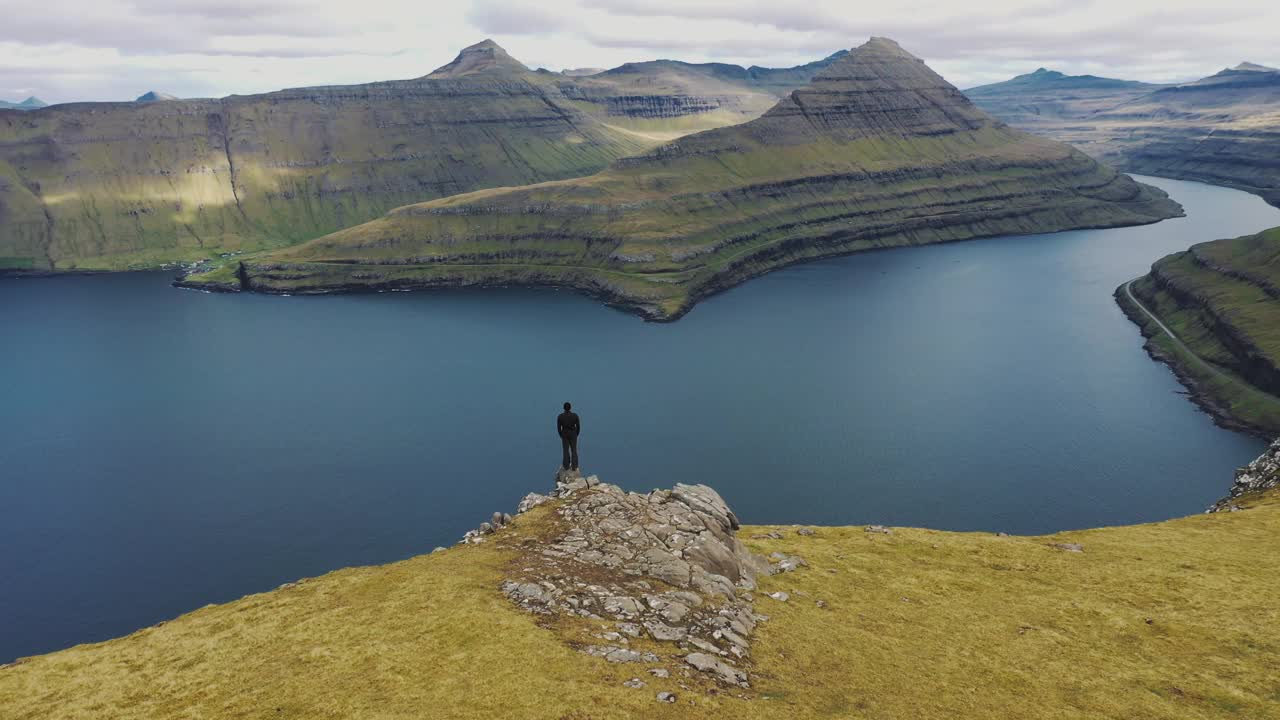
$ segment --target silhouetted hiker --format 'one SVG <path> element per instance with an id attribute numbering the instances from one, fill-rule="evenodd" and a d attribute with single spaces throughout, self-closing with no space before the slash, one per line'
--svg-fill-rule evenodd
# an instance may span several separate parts
<path id="1" fill-rule="evenodd" d="M 557 431 L 562 441 L 562 469 L 570 469 L 577 470 L 579 465 L 577 445 L 577 439 L 580 432 L 580 421 L 578 415 L 571 411 L 571 403 L 564 402 L 564 412 L 557 417 Z"/>

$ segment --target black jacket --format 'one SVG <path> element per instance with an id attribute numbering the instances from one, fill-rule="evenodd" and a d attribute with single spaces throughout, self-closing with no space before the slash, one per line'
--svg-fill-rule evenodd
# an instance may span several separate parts
<path id="1" fill-rule="evenodd" d="M 580 432 L 580 421 L 578 415 L 571 411 L 565 411 L 558 416 L 557 421 L 557 432 L 562 437 L 577 437 Z"/>

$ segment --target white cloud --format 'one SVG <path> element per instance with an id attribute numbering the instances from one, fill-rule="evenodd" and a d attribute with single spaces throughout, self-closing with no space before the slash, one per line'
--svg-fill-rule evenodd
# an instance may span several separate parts
<path id="1" fill-rule="evenodd" d="M 491 36 L 524 62 L 553 68 L 614 65 L 659 57 L 780 66 L 802 63 L 880 35 L 893 37 L 962 88 L 1001 79 L 1040 67 L 1156 81 L 1192 79 L 1244 60 L 1280 65 L 1273 29 L 1280 26 L 1280 4 L 1263 0 L 1216 0 L 1212 7 L 1186 0 L 1002 0 L 994 2 L 811 0 L 800 4 L 763 0 L 462 0 L 430 4 L 417 0 L 371 0 L 317 3 L 304 0 L 52 0 L 39 4 L 0 0 L 0 100 L 34 93 L 50 101 L 129 99 L 151 88 L 186 96 L 242 94 L 302 85 L 351 83 L 422 76 L 451 59 L 461 47 Z"/>

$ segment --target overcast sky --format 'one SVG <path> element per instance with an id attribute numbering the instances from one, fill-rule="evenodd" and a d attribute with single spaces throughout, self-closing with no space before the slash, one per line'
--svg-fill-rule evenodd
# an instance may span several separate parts
<path id="1" fill-rule="evenodd" d="M 192 98 L 252 93 L 305 85 L 338 84 L 418 77 L 449 61 L 461 47 L 490 37 L 532 68 L 611 67 L 625 62 L 660 58 L 790 67 L 861 43 L 874 34 L 894 38 L 961 88 L 1000 80 L 1044 66 L 1064 71 L 1155 81 L 1191 80 L 1245 60 L 1280 66 L 1280 2 L 1273 0 L 1216 0 L 1212 3 L 1183 0 L 1007 0 L 958 2 L 937 0 L 806 0 L 544 0 L 534 3 L 507 0 L 349 0 L 317 3 L 293 0 L 0 0 L 0 99 L 18 100 L 34 94 L 50 102 L 132 99 L 150 88 Z"/>

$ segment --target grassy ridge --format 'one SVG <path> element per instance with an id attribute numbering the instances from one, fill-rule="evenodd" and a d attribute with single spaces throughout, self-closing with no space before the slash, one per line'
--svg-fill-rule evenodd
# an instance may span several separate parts
<path id="1" fill-rule="evenodd" d="M 1132 284 L 1134 295 L 1184 342 L 1187 350 L 1178 347 L 1141 313 L 1129 313 L 1142 327 L 1161 357 L 1172 364 L 1186 383 L 1190 384 L 1210 411 L 1270 438 L 1280 433 L 1280 299 L 1275 282 L 1279 280 L 1280 232 L 1280 227 L 1247 237 L 1203 243 L 1155 262 L 1151 274 Z"/>
<path id="2" fill-rule="evenodd" d="M 1280 497 L 1273 493 L 1239 500 L 1245 511 L 1028 538 L 901 528 L 886 536 L 853 528 L 820 528 L 808 538 L 782 527 L 783 540 L 749 540 L 756 552 L 781 551 L 803 555 L 810 567 L 763 580 L 756 611 L 770 615 L 753 640 L 752 699 L 739 699 L 696 679 L 687 690 L 633 666 L 616 665 L 573 651 L 557 631 L 513 606 L 497 588 L 523 540 L 538 538 L 549 518 L 546 507 L 520 517 L 502 542 L 460 547 L 384 566 L 347 569 L 223 605 L 207 607 L 124 638 L 40 656 L 0 670 L 0 707 L 7 719 L 239 717 L 534 718 L 819 718 L 1114 718 L 1118 717 L 1263 718 L 1280 713 L 1280 616 L 1273 599 L 1280 590 L 1280 557 L 1266 550 L 1280 540 Z M 654 702 L 661 689 L 680 695 L 675 706 Z M 1050 543 L 1083 543 L 1084 553 L 1064 552 Z M 639 691 L 621 685 L 638 674 L 650 684 Z M 779 589 L 792 595 L 785 604 L 763 596 Z M 772 528 L 745 527 L 743 538 Z"/>

